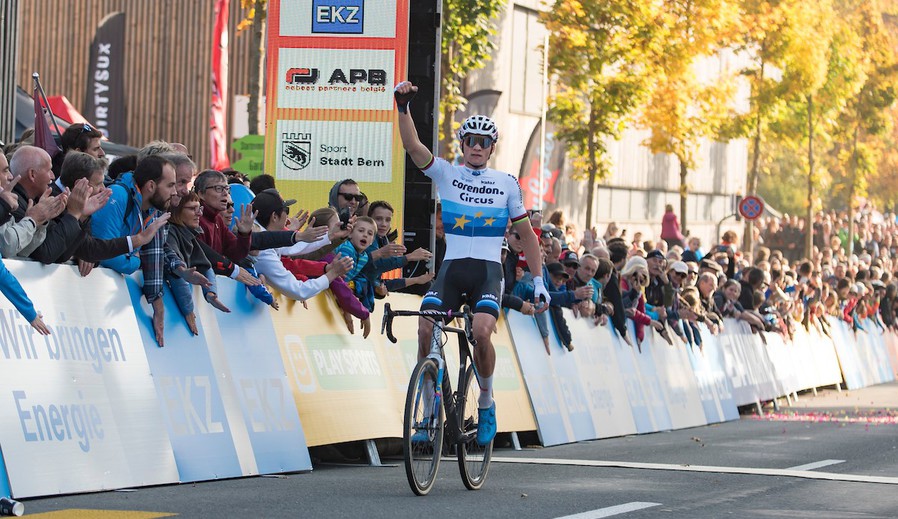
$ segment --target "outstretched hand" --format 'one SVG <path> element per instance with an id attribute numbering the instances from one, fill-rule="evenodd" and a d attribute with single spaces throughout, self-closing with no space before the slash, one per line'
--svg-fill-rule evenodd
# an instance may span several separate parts
<path id="1" fill-rule="evenodd" d="M 246 235 L 250 234 L 252 232 L 253 224 L 258 214 L 258 211 L 253 211 L 252 204 L 244 204 L 240 212 L 240 215 L 236 227 L 239 234 Z"/>
<path id="2" fill-rule="evenodd" d="M 132 244 L 135 249 L 147 244 L 155 237 L 160 228 L 166 224 L 171 216 L 171 213 L 163 213 L 157 217 L 139 233 L 131 237 Z"/>
<path id="3" fill-rule="evenodd" d="M 182 268 L 178 270 L 178 275 L 184 280 L 191 284 L 207 288 L 211 287 L 212 283 L 205 275 L 197 271 L 195 267 L 188 268 Z"/>

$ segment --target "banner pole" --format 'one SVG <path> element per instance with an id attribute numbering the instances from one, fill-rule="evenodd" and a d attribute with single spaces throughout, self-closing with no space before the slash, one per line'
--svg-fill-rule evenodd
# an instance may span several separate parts
<path id="1" fill-rule="evenodd" d="M 56 121 L 55 115 L 53 113 L 39 78 L 39 73 L 34 72 L 32 76 L 36 86 L 40 94 L 44 104 L 50 116 L 58 136 L 61 141 L 61 132 Z M 40 100 L 36 100 L 36 101 L 40 103 Z"/>

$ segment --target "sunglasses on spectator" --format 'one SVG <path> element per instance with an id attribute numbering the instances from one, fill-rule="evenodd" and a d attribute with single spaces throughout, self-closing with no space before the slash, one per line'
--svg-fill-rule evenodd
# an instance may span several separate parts
<path id="1" fill-rule="evenodd" d="M 226 206 L 229 210 L 230 209 L 235 207 L 235 204 L 232 202 L 228 202 Z"/>
<path id="2" fill-rule="evenodd" d="M 469 135 L 464 138 L 464 142 L 467 146 L 472 148 L 479 145 L 483 149 L 491 147 L 495 142 L 493 138 L 488 136 L 476 135 Z"/>
<path id="3" fill-rule="evenodd" d="M 521 238 L 520 234 L 516 232 L 513 232 L 509 233 L 510 238 L 511 237 L 514 237 L 515 239 L 520 240 Z"/>
<path id="4" fill-rule="evenodd" d="M 89 133 L 94 131 L 94 129 L 90 124 L 86 123 L 85 122 L 81 128 L 81 133 Z"/>
<path id="5" fill-rule="evenodd" d="M 365 199 L 365 196 L 360 194 L 356 195 L 357 194 L 344 193 L 340 192 L 342 193 L 338 193 L 348 202 L 350 202 L 354 200 L 360 203 Z"/>
<path id="6" fill-rule="evenodd" d="M 219 185 L 208 186 L 204 189 L 206 190 L 210 190 L 211 189 L 220 194 L 225 193 L 229 188 L 230 187 L 226 184 L 217 184 Z"/>

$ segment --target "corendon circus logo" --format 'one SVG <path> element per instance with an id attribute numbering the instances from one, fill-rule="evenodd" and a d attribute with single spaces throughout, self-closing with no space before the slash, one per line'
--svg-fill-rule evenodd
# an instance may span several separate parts
<path id="1" fill-rule="evenodd" d="M 333 69 L 328 77 L 327 85 L 318 85 L 320 77 L 319 68 L 293 67 L 287 70 L 285 90 L 326 92 L 330 91 L 357 92 L 382 92 L 386 91 L 387 73 L 385 69 L 371 69 L 353 68 L 347 69 L 337 68 Z"/>
<path id="2" fill-rule="evenodd" d="M 281 153 L 282 163 L 289 169 L 296 171 L 304 169 L 309 165 L 311 158 L 311 133 L 286 132 L 282 134 L 282 149 Z"/>

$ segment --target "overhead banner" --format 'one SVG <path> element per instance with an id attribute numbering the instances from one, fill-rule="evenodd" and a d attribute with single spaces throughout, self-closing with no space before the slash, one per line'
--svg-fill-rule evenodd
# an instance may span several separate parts
<path id="1" fill-rule="evenodd" d="M 127 120 L 127 104 L 125 94 L 124 75 L 125 35 L 126 16 L 124 12 L 116 12 L 108 15 L 101 21 L 91 42 L 88 69 L 88 85 L 85 92 L 84 114 L 90 122 L 110 140 L 124 144 L 128 143 Z"/>
<path id="2" fill-rule="evenodd" d="M 270 0 L 269 7 L 265 172 L 275 176 L 282 194 L 299 202 L 298 207 L 311 210 L 327 206 L 329 191 L 336 182 L 350 178 L 356 181 L 369 201 L 387 200 L 395 209 L 393 222 L 402 222 L 405 164 L 393 98 L 393 86 L 406 78 L 407 65 L 409 0 Z"/>
<path id="3" fill-rule="evenodd" d="M 93 491 L 178 482 L 179 477 L 171 445 L 163 420 L 128 291 L 122 277 L 105 269 L 96 269 L 87 281 L 74 268 L 66 265 L 42 266 L 34 263 L 8 261 L 8 269 L 22 282 L 53 333 L 46 337 L 37 335 L 5 298 L 0 298 L 0 417 L 0 443 L 13 495 L 23 497 Z M 60 297 L 60 287 L 65 287 L 65 297 Z"/>

